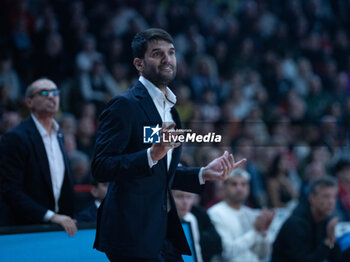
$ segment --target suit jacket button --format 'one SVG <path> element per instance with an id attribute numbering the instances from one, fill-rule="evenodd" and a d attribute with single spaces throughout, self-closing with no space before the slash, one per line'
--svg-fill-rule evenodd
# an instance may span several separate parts
<path id="1" fill-rule="evenodd" d="M 167 211 L 167 205 L 164 204 L 162 207 L 163 211 Z"/>

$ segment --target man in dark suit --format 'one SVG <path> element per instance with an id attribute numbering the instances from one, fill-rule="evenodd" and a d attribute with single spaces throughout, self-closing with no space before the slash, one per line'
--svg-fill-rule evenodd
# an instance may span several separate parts
<path id="1" fill-rule="evenodd" d="M 187 168 L 178 166 L 181 153 L 181 143 L 167 143 L 163 141 L 151 145 L 143 142 L 143 132 L 144 126 L 154 126 L 163 127 L 162 132 L 167 132 L 174 127 L 181 128 L 180 119 L 174 107 L 176 97 L 167 86 L 174 78 L 176 74 L 176 63 L 175 50 L 172 37 L 162 29 L 149 29 L 137 34 L 134 38 L 132 44 L 134 58 L 133 63 L 140 75 L 139 81 L 122 95 L 114 98 L 100 116 L 100 126 L 98 130 L 92 167 L 92 173 L 95 179 L 102 182 L 110 182 L 107 195 L 99 209 L 96 239 L 94 247 L 106 253 L 110 261 L 182 261 L 181 254 L 190 254 L 190 250 L 180 223 L 172 195 L 171 189 L 179 189 L 196 193 L 200 192 L 206 180 L 221 180 L 226 179 L 232 170 L 244 162 L 244 160 L 235 163 L 233 156 L 227 152 L 202 168 Z"/>
<path id="2" fill-rule="evenodd" d="M 48 79 L 38 79 L 27 88 L 25 102 L 31 112 L 30 116 L 19 125 L 2 137 L 0 144 L 0 171 L 2 195 L 15 225 L 36 224 L 47 222 L 55 223 L 61 225 L 68 234 L 74 235 L 77 229 L 75 221 L 70 217 L 73 213 L 73 185 L 67 156 L 63 147 L 63 137 L 53 116 L 59 110 L 59 91 L 55 83 Z"/>
<path id="3" fill-rule="evenodd" d="M 310 187 L 307 201 L 301 202 L 288 219 L 283 224 L 273 244 L 272 262 L 297 262 L 301 261 L 312 262 L 324 261 L 335 262 L 341 262 L 350 261 L 349 257 L 349 251 L 342 252 L 336 238 L 335 229 L 338 218 L 332 215 L 336 204 L 337 192 L 337 183 L 333 177 L 323 176 L 313 181 Z"/>

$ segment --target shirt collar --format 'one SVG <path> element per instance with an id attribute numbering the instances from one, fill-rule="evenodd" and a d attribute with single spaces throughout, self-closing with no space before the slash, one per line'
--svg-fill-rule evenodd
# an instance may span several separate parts
<path id="1" fill-rule="evenodd" d="M 152 99 L 153 100 L 159 100 L 164 101 L 165 99 L 166 104 L 167 104 L 171 107 L 173 107 L 174 106 L 176 102 L 176 98 L 175 94 L 171 91 L 169 87 L 166 87 L 166 92 L 165 96 L 164 93 L 157 87 L 151 82 L 144 77 L 140 75 L 139 80 L 143 85 L 144 85 Z"/>
<path id="2" fill-rule="evenodd" d="M 31 114 L 31 116 L 39 132 L 42 137 L 47 136 L 48 136 L 48 134 L 46 130 L 34 115 L 35 114 Z M 58 132 L 59 128 L 59 126 L 57 122 L 53 119 L 53 130 L 54 132 Z"/>

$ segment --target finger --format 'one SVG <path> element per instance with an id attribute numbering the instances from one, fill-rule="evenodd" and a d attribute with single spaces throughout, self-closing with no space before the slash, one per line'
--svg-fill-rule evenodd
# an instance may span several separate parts
<path id="1" fill-rule="evenodd" d="M 225 160 L 226 158 L 230 171 L 229 169 L 230 173 L 232 171 L 234 166 L 233 167 L 234 163 L 232 154 L 230 154 L 227 152 L 226 156 L 225 154 Z"/>
<path id="2" fill-rule="evenodd" d="M 172 129 L 177 125 L 173 122 L 174 123 L 171 123 L 167 126 L 165 126 L 165 123 L 163 123 L 162 128 L 162 132 L 166 132 Z"/>
<path id="3" fill-rule="evenodd" d="M 178 142 L 174 144 L 172 144 L 172 148 L 174 148 L 174 149 L 180 146 L 181 144 L 182 143 Z"/>
<path id="4" fill-rule="evenodd" d="M 231 162 L 233 166 L 235 162 L 234 160 L 234 156 L 231 154 L 229 154 L 228 158 L 230 162 L 230 164 Z"/>
<path id="5" fill-rule="evenodd" d="M 245 158 L 243 159 L 242 159 L 238 161 L 235 163 L 234 164 L 234 168 L 238 168 L 243 166 L 245 164 L 246 160 Z"/>
<path id="6" fill-rule="evenodd" d="M 228 161 L 227 157 L 224 156 L 222 159 L 222 161 L 224 169 L 224 176 L 227 177 L 230 173 L 232 169 L 232 165 L 231 167 L 229 160 Z"/>
<path id="7" fill-rule="evenodd" d="M 76 232 L 77 228 L 76 228 L 75 224 L 71 224 L 69 227 L 69 232 L 70 236 L 73 236 Z"/>

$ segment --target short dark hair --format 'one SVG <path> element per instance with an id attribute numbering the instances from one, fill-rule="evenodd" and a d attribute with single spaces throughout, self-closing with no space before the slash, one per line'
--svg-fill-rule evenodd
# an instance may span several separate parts
<path id="1" fill-rule="evenodd" d="M 147 49 L 147 45 L 150 41 L 155 40 L 162 40 L 168 42 L 172 44 L 174 43 L 173 39 L 169 33 L 162 29 L 158 28 L 151 28 L 137 33 L 134 37 L 131 45 L 134 59 L 135 58 L 144 58 L 145 53 Z"/>
<path id="2" fill-rule="evenodd" d="M 310 186 L 309 194 L 312 195 L 316 195 L 319 191 L 321 188 L 330 187 L 337 187 L 337 183 L 336 179 L 330 176 L 323 176 L 325 177 L 321 177 L 313 181 Z"/>

